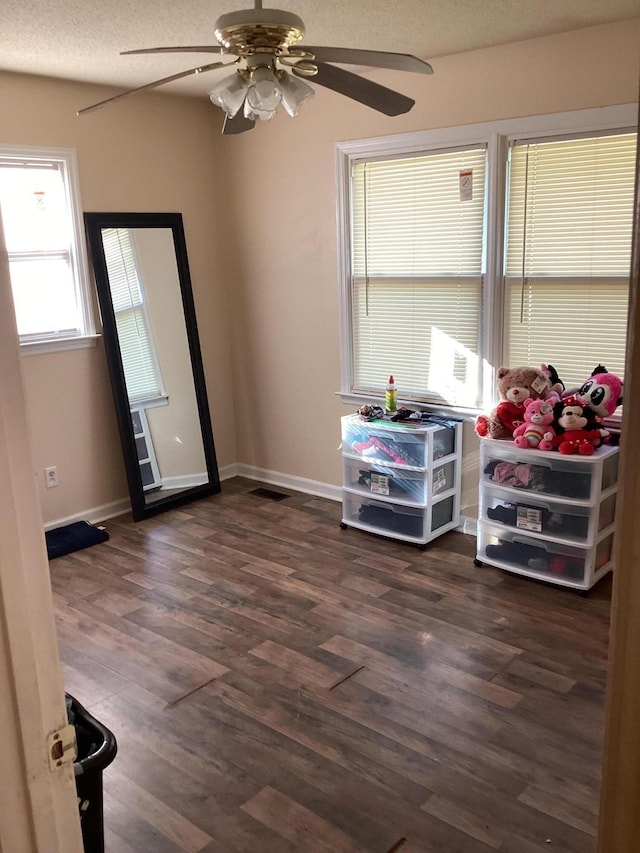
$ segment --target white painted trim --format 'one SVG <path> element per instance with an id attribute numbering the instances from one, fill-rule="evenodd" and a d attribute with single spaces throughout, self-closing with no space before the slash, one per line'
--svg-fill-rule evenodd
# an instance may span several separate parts
<path id="1" fill-rule="evenodd" d="M 202 485 L 208 483 L 209 477 L 206 471 L 190 475 L 182 475 L 162 478 L 162 490 L 167 489 L 190 488 Z"/>
<path id="2" fill-rule="evenodd" d="M 47 736 L 68 723 L 55 626 L 48 562 L 29 442 L 29 433 L 6 249 L 0 224 L 0 429 L 0 577 L 0 731 L 4 780 L 0 788 L 0 849 L 7 851 L 64 851 L 68 853 L 82 853 L 78 805 L 72 764 L 50 770 Z"/>
<path id="3" fill-rule="evenodd" d="M 131 511 L 131 501 L 127 498 L 115 501 L 95 507 L 89 508 L 78 513 L 68 516 L 56 519 L 46 523 L 44 527 L 45 531 L 49 531 L 78 521 L 85 520 L 91 523 L 98 523 L 117 516 Z"/>
<path id="4" fill-rule="evenodd" d="M 288 488 L 296 491 L 313 495 L 338 502 L 342 502 L 342 487 L 333 485 L 256 467 L 239 463 L 225 467 L 223 476 L 221 472 L 221 480 L 228 479 L 238 476 L 265 483 L 282 488 Z M 477 519 L 461 515 L 459 524 L 455 531 L 476 537 L 477 533 Z"/>
<path id="5" fill-rule="evenodd" d="M 488 138 L 494 134 L 507 135 L 510 139 L 540 136 L 558 133 L 575 133 L 638 126 L 638 105 L 632 103 L 605 107 L 501 120 L 392 135 L 367 139 L 351 140 L 336 143 L 337 155 L 352 159 L 392 153 L 409 154 L 419 151 L 466 144 L 482 138 Z"/>
<path id="6" fill-rule="evenodd" d="M 233 463 L 219 468 L 219 479 L 222 481 L 232 478 L 236 476 L 240 476 L 239 471 L 239 463 Z"/>
<path id="7" fill-rule="evenodd" d="M 495 368 L 503 362 L 503 297 L 502 262 L 504 247 L 505 168 L 508 144 L 517 139 L 533 139 L 614 130 L 636 129 L 638 122 L 638 104 L 626 104 L 614 106 L 501 120 L 372 138 L 337 142 L 334 149 L 336 184 L 340 341 L 340 395 L 345 402 L 353 395 L 353 364 L 351 270 L 351 242 L 350 179 L 354 163 L 376 159 L 414 155 L 476 144 L 486 144 L 488 152 L 487 219 L 487 233 L 493 242 L 486 246 L 486 270 L 482 287 L 479 378 L 482 382 L 480 411 L 488 410 L 496 401 Z M 425 398 L 422 402 L 437 405 L 438 400 Z"/>
<path id="8" fill-rule="evenodd" d="M 247 479 L 324 498 L 338 502 L 342 502 L 342 487 L 313 480 L 240 463 L 234 463 L 219 468 L 219 477 L 221 482 L 237 477 L 243 477 Z M 130 499 L 123 499 L 83 511 L 79 513 L 47 523 L 44 530 L 48 531 L 78 521 L 85 520 L 95 524 L 131 511 Z M 457 531 L 473 536 L 477 536 L 477 518 L 461 515 Z"/>
<path id="9" fill-rule="evenodd" d="M 281 473 L 253 466 L 237 463 L 234 475 L 297 491 L 340 502 L 342 498 L 342 487 L 309 479 Z"/>
<path id="10" fill-rule="evenodd" d="M 20 352 L 21 356 L 29 356 L 76 349 L 95 347 L 101 335 L 97 334 L 78 335 L 77 336 L 33 342 L 20 342 Z"/>
<path id="11" fill-rule="evenodd" d="M 469 536 L 477 537 L 478 522 L 477 518 L 461 515 L 460 518 L 460 522 L 456 530 Z"/>
<path id="12" fill-rule="evenodd" d="M 82 319 L 81 334 L 66 339 L 67 347 L 59 345 L 59 341 L 48 341 L 34 342 L 36 346 L 40 345 L 44 348 L 35 351 L 46 352 L 61 349 L 69 349 L 93 345 L 85 342 L 74 347 L 70 342 L 74 340 L 85 340 L 95 335 L 96 330 L 91 293 L 92 293 L 84 231 L 83 210 L 79 186 L 79 172 L 76 151 L 70 148 L 54 148 L 7 144 L 1 144 L 0 149 L 0 156 L 18 158 L 60 161 L 71 219 L 71 224 L 73 235 L 73 245 L 71 249 L 71 262 L 74 272 L 76 295 Z M 45 348 L 52 345 L 52 349 Z"/>

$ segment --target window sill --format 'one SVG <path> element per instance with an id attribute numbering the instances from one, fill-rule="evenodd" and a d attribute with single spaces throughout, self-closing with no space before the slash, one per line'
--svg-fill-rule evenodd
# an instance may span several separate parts
<path id="1" fill-rule="evenodd" d="M 405 399 L 398 399 L 398 407 L 403 406 L 410 409 L 458 417 L 465 421 L 474 422 L 481 410 L 468 407 L 458 407 L 447 404 L 434 402 L 423 402 Z M 366 404 L 372 404 L 384 406 L 384 396 L 366 395 L 353 392 L 335 392 L 345 405 L 355 405 L 359 407 Z"/>
<path id="2" fill-rule="evenodd" d="M 52 339 L 34 342 L 20 342 L 20 351 L 21 355 L 26 356 L 36 355 L 69 350 L 94 347 L 100 337 L 99 333 L 69 338 Z"/>

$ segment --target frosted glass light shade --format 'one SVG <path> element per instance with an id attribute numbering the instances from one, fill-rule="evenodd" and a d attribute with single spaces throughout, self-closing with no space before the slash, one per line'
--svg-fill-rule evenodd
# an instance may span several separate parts
<path id="1" fill-rule="evenodd" d="M 237 72 L 232 75 L 221 80 L 211 91 L 209 96 L 213 104 L 222 108 L 227 115 L 232 118 L 237 114 L 241 107 L 246 96 L 249 85 Z"/>
<path id="2" fill-rule="evenodd" d="M 281 102 L 290 117 L 295 117 L 304 102 L 315 94 L 314 89 L 306 83 L 293 75 L 285 74 L 280 80 L 280 85 L 282 93 Z"/>
<path id="3" fill-rule="evenodd" d="M 260 120 L 268 120 L 274 117 L 281 98 L 281 88 L 278 80 L 271 67 L 257 67 L 252 71 L 251 78 L 247 92 L 244 111 L 245 117 Z"/>

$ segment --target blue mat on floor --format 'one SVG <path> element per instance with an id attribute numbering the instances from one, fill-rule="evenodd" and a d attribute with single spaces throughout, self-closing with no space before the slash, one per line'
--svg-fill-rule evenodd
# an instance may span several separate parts
<path id="1" fill-rule="evenodd" d="M 105 541 L 109 539 L 109 535 L 103 527 L 93 525 L 86 521 L 80 521 L 45 532 L 48 558 L 50 560 L 75 551 L 80 550 Z"/>

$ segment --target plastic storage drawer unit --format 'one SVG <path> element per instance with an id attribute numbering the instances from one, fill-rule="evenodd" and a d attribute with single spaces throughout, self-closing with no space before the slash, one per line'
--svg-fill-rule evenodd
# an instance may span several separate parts
<path id="1" fill-rule="evenodd" d="M 527 448 L 518 448 L 510 441 L 481 439 L 477 566 L 486 563 L 517 573 L 586 591 L 612 568 L 613 541 L 617 487 L 618 447 L 601 447 L 590 457 L 569 456 Z"/>
<path id="2" fill-rule="evenodd" d="M 385 420 L 367 422 L 355 415 L 342 418 L 343 504 L 342 528 L 351 527 L 424 546 L 437 536 L 459 525 L 460 466 L 462 422 L 453 420 L 401 424 Z"/>

